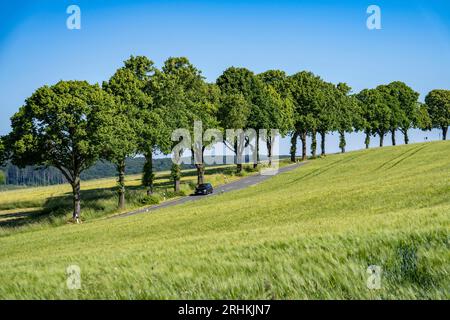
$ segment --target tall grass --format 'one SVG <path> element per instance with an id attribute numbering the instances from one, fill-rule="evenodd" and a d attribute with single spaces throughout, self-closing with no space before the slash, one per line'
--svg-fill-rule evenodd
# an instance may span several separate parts
<path id="1" fill-rule="evenodd" d="M 52 186 L 25 188 L 0 192 L 0 236 L 32 229 L 40 229 L 44 227 L 55 226 L 71 223 L 72 209 L 72 194 L 70 184 Z M 182 174 L 180 192 L 175 193 L 168 172 L 162 172 L 157 175 L 153 196 L 146 196 L 146 190 L 141 184 L 141 175 L 129 175 L 126 180 L 126 207 L 122 210 L 118 210 L 118 202 L 117 183 L 115 178 L 109 178 L 94 180 L 89 180 L 82 183 L 81 201 L 82 211 L 82 221 L 87 221 L 130 210 L 159 203 L 173 198 L 191 195 L 196 185 L 196 170 L 185 170 Z M 235 174 L 235 166 L 225 165 L 224 166 L 208 167 L 205 172 L 205 179 L 215 186 L 234 181 L 244 175 Z M 253 174 L 257 172 L 248 166 L 244 166 L 246 172 Z M 289 163 L 285 161 L 281 161 L 282 166 Z"/>

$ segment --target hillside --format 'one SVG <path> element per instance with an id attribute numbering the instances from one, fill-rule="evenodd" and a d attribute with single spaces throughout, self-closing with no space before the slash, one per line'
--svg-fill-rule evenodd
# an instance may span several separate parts
<path id="1" fill-rule="evenodd" d="M 299 298 L 350 299 L 359 298 L 378 299 L 449 298 L 450 270 L 449 232 L 450 228 L 450 143 L 445 141 L 374 149 L 329 156 L 314 160 L 290 173 L 282 174 L 253 187 L 208 198 L 197 202 L 125 218 L 96 220 L 79 225 L 69 225 L 4 235 L 0 239 L 0 298 L 69 298 L 157 299 L 162 298 L 242 298 L 295 299 Z M 81 269 L 82 290 L 68 290 L 66 286 L 66 267 L 77 264 Z M 375 264 L 382 268 L 381 288 L 376 290 L 367 289 L 367 267 Z"/>

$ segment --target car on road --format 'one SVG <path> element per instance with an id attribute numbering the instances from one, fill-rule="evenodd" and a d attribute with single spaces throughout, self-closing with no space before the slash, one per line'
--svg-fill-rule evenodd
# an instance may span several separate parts
<path id="1" fill-rule="evenodd" d="M 212 194 L 213 192 L 213 188 L 211 184 L 209 183 L 205 183 L 203 184 L 199 184 L 195 189 L 194 195 L 205 195 Z"/>

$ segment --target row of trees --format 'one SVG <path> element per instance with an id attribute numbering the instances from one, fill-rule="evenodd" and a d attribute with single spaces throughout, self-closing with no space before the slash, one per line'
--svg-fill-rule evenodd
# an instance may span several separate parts
<path id="1" fill-rule="evenodd" d="M 271 70 L 257 75 L 245 68 L 229 68 L 213 83 L 207 83 L 199 71 L 185 58 L 169 58 L 159 70 L 151 60 L 143 56 L 131 56 L 115 74 L 101 86 L 89 84 L 85 81 L 61 81 L 52 86 L 44 86 L 36 90 L 11 119 L 12 132 L 0 139 L 0 163 L 9 160 L 17 166 L 37 165 L 52 166 L 60 170 L 73 189 L 73 218 L 78 220 L 80 213 L 80 174 L 100 159 L 107 159 L 117 167 L 119 190 L 119 208 L 125 207 L 125 159 L 139 155 L 146 157 L 142 180 L 148 194 L 152 194 L 155 177 L 153 166 L 153 155 L 158 152 L 168 155 L 179 141 L 172 141 L 171 134 L 176 128 L 189 128 L 193 136 L 193 121 L 201 121 L 203 133 L 208 129 L 248 128 L 269 130 L 275 128 L 284 136 L 289 134 L 291 138 L 291 160 L 296 162 L 296 149 L 298 138 L 302 143 L 302 160 L 307 156 L 306 137 L 311 135 L 311 154 L 317 156 L 317 133 L 321 138 L 321 153 L 325 155 L 325 137 L 328 132 L 340 132 L 340 149 L 345 152 L 345 132 L 364 131 L 366 135 L 365 143 L 368 148 L 371 136 L 379 134 L 381 147 L 386 134 L 390 131 L 395 145 L 395 131 L 400 130 L 408 143 L 408 129 L 415 127 L 424 129 L 441 128 L 445 139 L 450 119 L 450 90 L 435 90 L 429 93 L 424 104 L 418 103 L 418 94 L 401 82 L 395 82 L 372 89 L 366 89 L 357 94 L 351 94 L 351 89 L 346 83 L 332 84 L 309 72 L 300 72 L 290 76 L 279 70 Z M 171 172 L 175 191 L 179 191 L 181 171 L 179 164 L 174 163 Z M 226 145 L 238 155 L 242 146 L 236 137 Z M 197 165 L 198 183 L 203 183 L 204 164 L 202 160 Z M 215 142 L 212 136 L 210 141 L 203 141 L 200 158 L 203 159 L 203 152 Z M 256 139 L 257 163 L 253 166 L 258 167 L 260 139 Z M 269 151 L 274 137 L 264 139 Z M 175 157 L 179 159 L 185 150 L 179 149 Z M 242 170 L 242 165 L 237 163 L 237 171 Z M 194 146 L 190 151 L 194 154 Z"/>

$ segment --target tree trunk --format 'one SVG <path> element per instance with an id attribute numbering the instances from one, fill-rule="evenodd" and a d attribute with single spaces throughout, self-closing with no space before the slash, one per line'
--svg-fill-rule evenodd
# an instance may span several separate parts
<path id="1" fill-rule="evenodd" d="M 175 192 L 179 192 L 180 190 L 180 181 L 179 179 L 175 179 L 174 182 L 174 190 Z"/>
<path id="2" fill-rule="evenodd" d="M 391 131 L 392 145 L 395 146 L 396 144 L 396 142 L 395 129 L 392 129 Z"/>
<path id="3" fill-rule="evenodd" d="M 298 132 L 296 131 L 292 134 L 291 139 L 291 149 L 290 147 L 291 162 L 296 162 L 296 154 L 297 146 Z"/>
<path id="4" fill-rule="evenodd" d="M 370 145 L 370 131 L 368 130 L 365 131 L 366 136 L 365 139 L 365 143 L 366 149 L 369 149 Z"/>
<path id="5" fill-rule="evenodd" d="M 80 178 L 81 177 L 77 176 L 72 184 L 73 198 L 73 220 L 79 223 L 79 221 L 81 210 L 80 199 L 81 201 L 80 192 Z"/>
<path id="6" fill-rule="evenodd" d="M 403 130 L 404 138 L 404 143 L 406 144 L 410 143 L 409 142 L 408 130 L 406 129 L 407 130 Z"/>
<path id="7" fill-rule="evenodd" d="M 200 158 L 201 159 L 195 159 L 195 153 L 194 149 L 191 149 L 192 159 L 192 164 L 193 162 L 197 170 L 197 185 L 203 184 L 204 182 L 204 170 L 205 168 L 204 163 L 204 159 L 203 155 L 204 149 L 202 149 L 202 153 L 198 155 Z M 197 160 L 198 163 L 196 163 L 196 160 Z"/>
<path id="8" fill-rule="evenodd" d="M 202 184 L 204 183 L 205 179 L 205 165 L 203 162 L 203 151 L 202 154 L 202 159 L 201 163 L 196 163 L 195 166 L 197 169 L 197 185 Z"/>
<path id="9" fill-rule="evenodd" d="M 173 173 L 172 171 L 174 183 L 174 190 L 175 192 L 179 192 L 180 191 L 181 177 L 181 165 L 179 164 L 178 163 L 181 163 L 181 159 L 183 152 L 182 148 L 181 150 L 178 151 L 177 158 L 177 163 L 174 163 L 173 163 L 172 167 Z"/>
<path id="10" fill-rule="evenodd" d="M 125 159 L 123 159 L 117 167 L 119 178 L 118 176 L 119 196 L 119 201 L 118 205 L 119 209 L 124 209 L 125 207 Z"/>
<path id="11" fill-rule="evenodd" d="M 345 135 L 345 131 L 340 130 L 339 133 L 340 136 L 339 141 L 339 148 L 341 149 L 341 153 L 345 153 L 346 142 Z"/>
<path id="12" fill-rule="evenodd" d="M 312 141 L 311 142 L 311 150 L 312 158 L 314 158 L 316 157 L 317 143 L 316 131 L 314 129 L 311 134 Z"/>
<path id="13" fill-rule="evenodd" d="M 324 132 L 320 132 L 321 140 L 321 154 L 323 157 L 326 153 L 325 146 L 326 133 Z"/>
<path id="14" fill-rule="evenodd" d="M 152 194 L 153 194 L 154 173 L 153 173 L 152 152 L 148 152 L 145 156 L 145 162 L 143 170 L 143 183 L 146 188 L 147 186 L 147 190 L 146 192 L 148 196 Z"/>
<path id="15" fill-rule="evenodd" d="M 237 173 L 241 173 L 243 168 L 242 164 L 243 158 L 242 160 L 242 155 L 238 156 L 240 152 L 238 149 L 238 144 L 236 139 L 234 142 L 234 149 L 236 165 L 236 171 Z M 239 163 L 240 162 L 242 163 Z"/>
<path id="16" fill-rule="evenodd" d="M 172 163 L 171 172 L 171 179 L 174 183 L 174 191 L 176 192 L 180 191 L 180 186 L 181 172 L 180 165 L 179 165 L 176 163 Z"/>
<path id="17" fill-rule="evenodd" d="M 381 133 L 379 134 L 380 138 L 379 146 L 382 147 L 383 147 L 384 141 L 384 133 Z"/>
<path id="18" fill-rule="evenodd" d="M 267 137 L 266 146 L 267 146 L 268 156 L 268 166 L 271 167 L 272 165 L 272 139 L 269 135 L 269 137 Z"/>
<path id="19" fill-rule="evenodd" d="M 197 172 L 197 185 L 203 184 L 204 182 L 204 164 L 196 164 Z"/>
<path id="20" fill-rule="evenodd" d="M 257 168 L 260 161 L 259 152 L 259 130 L 257 130 L 256 133 L 256 163 L 253 164 L 253 168 Z"/>
<path id="21" fill-rule="evenodd" d="M 443 140 L 446 140 L 448 129 L 448 127 L 444 127 L 443 126 L 442 131 Z"/>
<path id="22" fill-rule="evenodd" d="M 301 133 L 302 151 L 302 161 L 305 161 L 307 158 L 307 146 L 306 144 L 307 132 L 305 131 Z"/>

